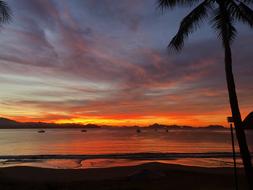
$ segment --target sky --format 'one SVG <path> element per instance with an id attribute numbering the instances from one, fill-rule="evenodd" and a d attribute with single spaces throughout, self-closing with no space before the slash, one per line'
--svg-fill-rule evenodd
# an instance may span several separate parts
<path id="1" fill-rule="evenodd" d="M 156 0 L 43 0 L 6 0 L 13 12 L 12 22 L 0 28 L 0 116 L 23 121 L 37 121 L 63 123 L 90 123 L 122 126 L 123 125 L 139 125 L 144 126 L 155 123 L 201 126 L 213 124 L 226 124 L 226 117 L 230 115 L 226 86 L 222 46 L 215 33 L 208 24 L 203 24 L 201 29 L 195 32 L 185 44 L 184 50 L 180 53 L 172 53 L 167 51 L 166 47 L 178 28 L 180 20 L 189 12 L 188 8 L 163 11 L 158 9 Z M 233 51 L 234 71 L 239 101 L 243 117 L 252 111 L 253 99 L 253 62 L 253 32 L 247 27 L 237 23 L 238 36 L 232 47 Z"/>

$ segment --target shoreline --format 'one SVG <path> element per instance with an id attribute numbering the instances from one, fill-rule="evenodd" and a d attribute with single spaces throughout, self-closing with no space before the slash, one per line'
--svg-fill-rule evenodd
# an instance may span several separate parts
<path id="1" fill-rule="evenodd" d="M 0 168 L 0 189 L 15 189 L 24 190 L 33 188 L 34 189 L 41 189 L 45 190 L 50 189 L 49 186 L 54 187 L 53 189 L 90 189 L 88 188 L 97 189 L 158 189 L 156 190 L 172 188 L 170 189 L 217 189 L 224 190 L 233 188 L 233 168 L 208 168 L 167 164 L 153 162 L 135 166 L 127 166 L 107 168 L 81 169 L 53 169 L 32 167 L 20 166 Z M 241 189 L 246 188 L 246 182 L 244 176 L 243 169 L 238 169 L 239 182 Z"/>
<path id="2" fill-rule="evenodd" d="M 0 168 L 18 166 L 39 167 L 43 168 L 64 169 L 81 169 L 98 168 L 102 168 L 132 166 L 155 162 L 167 164 L 178 164 L 184 166 L 191 166 L 211 168 L 233 167 L 232 158 L 232 153 L 228 152 L 208 152 L 204 153 L 123 153 L 113 154 L 81 155 L 70 155 L 66 154 L 52 155 L 24 155 L 0 156 Z M 238 168 L 242 167 L 240 158 L 238 153 L 237 158 Z"/>
<path id="3" fill-rule="evenodd" d="M 189 158 L 232 158 L 233 154 L 232 152 L 214 152 L 192 153 L 148 153 L 142 152 L 144 153 L 126 153 L 104 154 L 58 154 L 36 155 L 0 155 L 0 159 L 12 160 L 33 160 L 54 159 L 84 159 L 82 160 L 89 159 L 143 159 L 147 160 L 164 159 L 168 159 Z M 238 157 L 241 155 L 238 153 L 236 153 L 236 157 Z"/>

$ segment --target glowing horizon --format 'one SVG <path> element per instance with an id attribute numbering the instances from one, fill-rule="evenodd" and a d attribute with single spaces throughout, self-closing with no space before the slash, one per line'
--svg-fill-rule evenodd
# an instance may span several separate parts
<path id="1" fill-rule="evenodd" d="M 155 123 L 166 125 L 186 125 L 190 126 L 197 127 L 212 125 L 220 125 L 227 126 L 226 115 L 194 115 L 196 114 L 189 116 L 190 115 L 174 116 L 127 116 L 129 117 L 123 116 L 114 117 L 94 116 L 87 116 L 71 118 L 63 119 L 53 119 L 51 116 L 51 119 L 45 118 L 30 118 L 21 116 L 19 117 L 8 117 L 11 119 L 21 122 L 41 122 L 50 123 L 65 124 L 69 123 L 82 124 L 92 124 L 110 126 L 138 126 L 145 127 L 151 125 Z M 6 116 L 1 116 L 4 117 Z"/>

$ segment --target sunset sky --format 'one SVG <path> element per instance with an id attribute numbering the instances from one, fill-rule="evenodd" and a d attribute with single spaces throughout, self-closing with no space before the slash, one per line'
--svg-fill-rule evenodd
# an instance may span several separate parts
<path id="1" fill-rule="evenodd" d="M 184 49 L 180 54 L 168 54 L 166 46 L 177 30 L 180 20 L 190 9 L 181 9 L 162 13 L 157 7 L 155 0 L 41 0 L 6 0 L 13 12 L 13 19 L 11 23 L 2 27 L 0 31 L 0 116 L 15 119 L 19 121 L 38 121 L 63 123 L 76 122 L 115 125 L 148 125 L 153 123 L 170 124 L 184 124 L 198 126 L 213 124 L 226 124 L 226 116 L 230 115 L 225 79 L 222 47 L 213 30 L 206 24 L 188 40 Z M 233 45 L 235 78 L 237 83 L 238 95 L 243 117 L 253 109 L 253 33 L 247 26 L 237 25 L 239 34 L 237 40 Z"/>

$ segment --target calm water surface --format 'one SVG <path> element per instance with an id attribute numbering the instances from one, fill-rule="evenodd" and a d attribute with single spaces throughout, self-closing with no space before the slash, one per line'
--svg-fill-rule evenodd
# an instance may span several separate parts
<path id="1" fill-rule="evenodd" d="M 38 130 L 30 129 L 8 130 L 0 130 L 0 155 L 39 155 L 62 154 L 106 154 L 155 152 L 156 153 L 197 153 L 220 152 L 231 152 L 231 139 L 229 130 L 216 131 L 196 130 L 176 130 L 167 132 L 164 130 L 155 131 L 151 129 L 143 129 L 141 133 L 136 133 L 136 129 L 89 129 L 83 133 L 77 129 L 47 129 L 45 133 L 37 133 Z M 124 165 L 137 165 L 135 164 L 150 162 L 146 160 L 103 159 L 89 160 L 78 160 L 47 160 L 35 161 L 1 160 L 0 166 L 21 165 L 27 165 L 58 168 L 75 168 L 102 167 Z M 182 164 L 187 165 L 193 165 L 210 167 L 231 166 L 231 159 L 225 158 L 205 158 L 185 159 L 184 158 L 169 160 L 156 160 L 161 162 Z M 248 131 L 247 135 L 250 146 L 251 152 L 253 152 L 253 133 Z M 241 161 L 238 159 L 239 165 Z"/>

